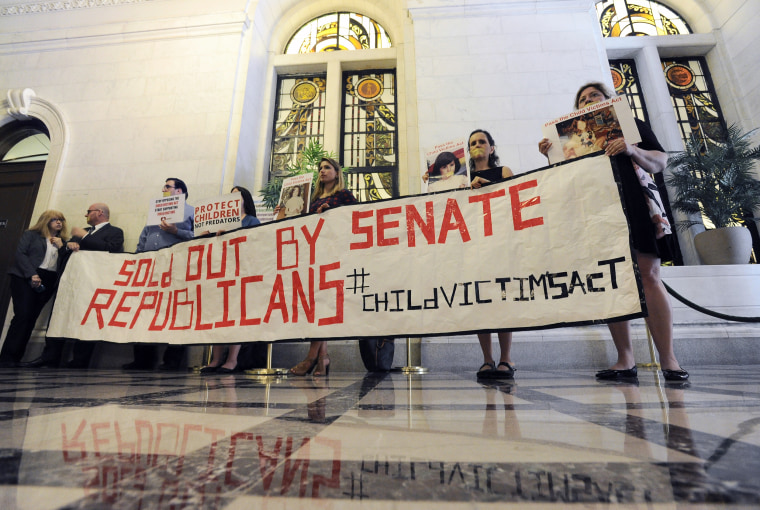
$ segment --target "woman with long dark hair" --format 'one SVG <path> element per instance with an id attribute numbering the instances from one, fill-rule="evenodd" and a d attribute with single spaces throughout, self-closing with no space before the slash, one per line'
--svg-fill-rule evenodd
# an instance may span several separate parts
<path id="1" fill-rule="evenodd" d="M 681 368 L 673 349 L 673 328 L 672 311 L 666 290 L 660 278 L 660 264 L 662 259 L 669 260 L 671 256 L 666 237 L 658 235 L 657 226 L 653 221 L 636 172 L 636 165 L 650 173 L 662 172 L 667 166 L 668 156 L 647 124 L 637 119 L 636 123 L 642 140 L 639 144 L 630 144 L 622 137 L 608 141 L 603 151 L 610 158 L 626 158 L 628 171 L 620 172 L 623 200 L 631 228 L 631 238 L 637 263 L 641 276 L 645 299 L 649 313 L 646 321 L 659 354 L 659 359 L 664 378 L 673 381 L 686 381 L 690 374 Z M 616 363 L 609 368 L 596 373 L 596 378 L 602 380 L 632 379 L 638 377 L 628 320 L 608 324 L 618 357 Z M 576 94 L 574 105 L 577 109 L 612 98 L 611 94 L 601 82 L 591 82 L 581 86 Z M 539 143 L 539 151 L 546 156 L 553 144 L 545 137 Z"/>
<path id="2" fill-rule="evenodd" d="M 212 358 L 208 365 L 201 368 L 199 373 L 206 374 L 212 373 L 223 374 L 228 374 L 237 371 L 238 367 L 238 357 L 242 344 L 216 344 L 212 346 Z M 243 200 L 243 207 L 241 216 L 242 226 L 244 228 L 255 226 L 260 224 L 260 220 L 256 217 L 255 205 L 250 191 L 241 186 L 236 186 L 232 188 L 231 193 L 240 193 Z M 224 356 L 225 347 L 227 351 L 226 359 Z"/>

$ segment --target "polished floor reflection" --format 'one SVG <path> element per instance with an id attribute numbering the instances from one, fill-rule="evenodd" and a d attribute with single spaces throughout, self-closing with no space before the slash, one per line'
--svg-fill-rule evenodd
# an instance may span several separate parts
<path id="1" fill-rule="evenodd" d="M 689 367 L 693 380 L 687 384 L 666 384 L 655 372 L 641 369 L 637 383 L 599 383 L 587 369 L 552 372 L 518 370 L 516 381 L 478 383 L 473 374 L 433 373 L 423 375 L 334 373 L 328 378 L 286 378 L 267 381 L 241 374 L 220 377 L 181 373 L 9 369 L 0 371 L 0 509 L 187 509 L 498 508 L 760 508 L 760 366 Z"/>

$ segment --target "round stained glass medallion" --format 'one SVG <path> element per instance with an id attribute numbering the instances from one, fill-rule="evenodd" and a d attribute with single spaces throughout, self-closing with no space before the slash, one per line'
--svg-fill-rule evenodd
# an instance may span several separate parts
<path id="1" fill-rule="evenodd" d="M 383 91 L 383 87 L 381 82 L 375 78 L 362 78 L 356 85 L 355 89 L 358 96 L 362 99 L 368 101 L 375 99 L 381 95 Z"/>
<path id="2" fill-rule="evenodd" d="M 694 85 L 695 77 L 691 69 L 685 65 L 679 64 L 672 64 L 667 66 L 664 72 L 669 85 L 680 90 L 688 90 Z"/>
<path id="3" fill-rule="evenodd" d="M 620 93 L 624 89 L 625 81 L 622 73 L 617 69 L 612 68 L 611 72 L 613 84 L 616 92 Z"/>
<path id="4" fill-rule="evenodd" d="M 319 94 L 319 88 L 313 81 L 303 81 L 294 86 L 291 91 L 291 97 L 294 102 L 301 105 L 308 105 L 315 101 Z"/>

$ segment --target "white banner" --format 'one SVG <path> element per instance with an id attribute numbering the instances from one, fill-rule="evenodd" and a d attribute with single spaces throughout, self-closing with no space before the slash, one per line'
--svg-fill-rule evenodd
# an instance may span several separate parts
<path id="1" fill-rule="evenodd" d="M 62 279 L 48 335 L 117 342 L 214 343 L 299 339 L 422 336 L 504 329 L 531 329 L 593 323 L 642 316 L 641 296 L 631 257 L 628 230 L 608 157 L 596 156 L 533 172 L 476 190 L 461 190 L 348 206 L 179 244 L 156 252 L 123 255 L 81 250 L 73 255 Z"/>

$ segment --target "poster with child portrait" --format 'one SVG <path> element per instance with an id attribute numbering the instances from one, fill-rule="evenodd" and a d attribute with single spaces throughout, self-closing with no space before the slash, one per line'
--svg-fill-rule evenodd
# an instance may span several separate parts
<path id="1" fill-rule="evenodd" d="M 429 193 L 447 190 L 466 188 L 470 186 L 469 169 L 467 164 L 466 145 L 466 139 L 460 139 L 435 145 L 426 151 L 426 167 L 422 175 L 423 186 L 421 191 Z"/>
<path id="2" fill-rule="evenodd" d="M 633 116 L 625 96 L 618 96 L 605 101 L 593 104 L 549 122 L 543 126 L 543 136 L 553 142 L 548 155 L 551 164 L 576 158 L 604 150 L 608 141 L 618 138 L 623 137 L 632 145 L 641 141 Z"/>
<path id="3" fill-rule="evenodd" d="M 278 220 L 291 217 L 296 217 L 309 212 L 310 199 L 313 177 L 313 173 L 307 173 L 284 179 L 278 204 L 279 209 L 276 219 Z"/>

